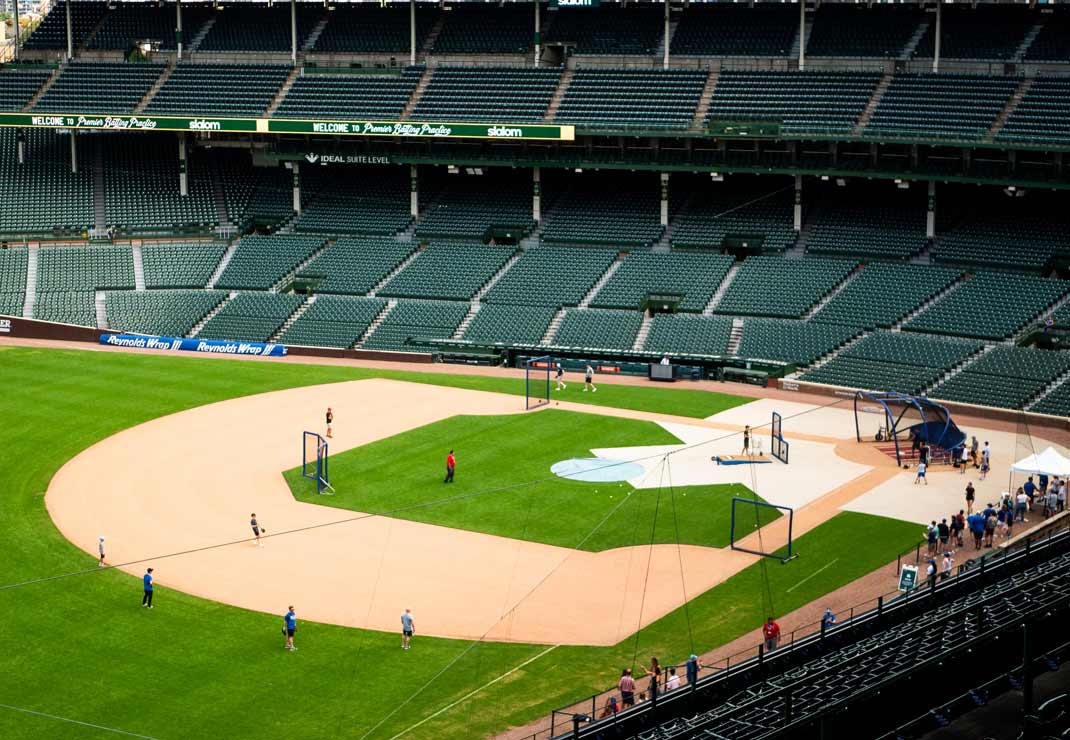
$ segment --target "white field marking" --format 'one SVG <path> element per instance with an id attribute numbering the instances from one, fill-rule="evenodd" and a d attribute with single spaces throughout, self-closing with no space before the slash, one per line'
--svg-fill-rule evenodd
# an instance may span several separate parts
<path id="1" fill-rule="evenodd" d="M 33 710 L 21 707 L 4 704 L 0 704 L 0 708 L 6 709 L 40 717 L 82 726 L 135 738 L 140 738 L 144 740 L 156 740 L 156 738 L 127 731 L 73 719 L 61 716 Z"/>
<path id="2" fill-rule="evenodd" d="M 560 645 L 552 645 L 550 647 L 480 687 L 472 691 L 463 697 L 444 707 L 420 721 L 391 737 L 390 740 L 395 740 L 469 699 L 480 692 L 509 676 L 529 664 L 539 659 L 558 647 Z"/>
<path id="3" fill-rule="evenodd" d="M 837 562 L 840 558 L 836 558 L 828 563 L 824 566 L 800 581 L 790 588 L 786 589 L 785 593 L 789 593 L 817 575 Z"/>

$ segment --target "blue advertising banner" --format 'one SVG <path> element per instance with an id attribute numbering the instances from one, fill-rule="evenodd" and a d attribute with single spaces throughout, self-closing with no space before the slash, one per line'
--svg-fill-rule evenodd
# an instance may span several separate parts
<path id="1" fill-rule="evenodd" d="M 189 351 L 233 355 L 274 356 L 285 356 L 287 352 L 286 346 L 256 342 L 239 342 L 224 340 L 167 337 L 121 334 L 103 334 L 100 338 L 100 344 L 111 346 L 162 350 Z"/>

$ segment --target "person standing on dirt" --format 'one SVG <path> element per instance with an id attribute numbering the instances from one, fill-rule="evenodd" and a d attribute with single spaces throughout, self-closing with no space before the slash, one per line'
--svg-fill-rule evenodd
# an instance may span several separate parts
<path id="1" fill-rule="evenodd" d="M 771 652 L 778 646 L 781 630 L 779 626 L 774 620 L 772 616 L 769 616 L 762 629 L 765 647 L 765 652 Z"/>
<path id="2" fill-rule="evenodd" d="M 326 435 L 329 439 L 333 437 L 333 423 L 334 415 L 331 407 L 328 407 L 325 415 L 326 421 Z"/>
<path id="3" fill-rule="evenodd" d="M 971 480 L 967 485 L 965 490 L 966 510 L 967 515 L 972 514 L 973 512 L 973 507 L 975 499 L 975 490 Z"/>
<path id="4" fill-rule="evenodd" d="M 749 451 L 750 446 L 750 442 L 751 430 L 749 425 L 746 425 L 743 433 L 743 437 L 742 454 L 746 455 Z"/>

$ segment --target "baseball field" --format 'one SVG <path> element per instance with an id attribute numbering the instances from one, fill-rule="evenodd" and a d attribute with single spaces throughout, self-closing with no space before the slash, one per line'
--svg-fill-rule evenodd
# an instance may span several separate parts
<path id="1" fill-rule="evenodd" d="M 523 380 L 514 374 L 472 375 L 341 366 L 2 346 L 0 376 L 4 378 L 0 524 L 6 546 L 0 570 L 1 631 L 6 649 L 0 659 L 0 738 L 106 738 L 480 738 L 506 732 L 613 684 L 620 671 L 659 656 L 663 663 L 682 662 L 755 630 L 771 608 L 784 615 L 872 572 L 917 541 L 921 530 L 912 517 L 879 516 L 838 505 L 898 483 L 897 472 L 848 458 L 826 423 L 802 424 L 792 441 L 792 465 L 713 466 L 709 452 L 738 452 L 741 423 L 768 423 L 767 401 L 701 390 L 605 383 L 595 395 L 571 383 L 547 409 L 523 413 Z M 796 510 L 795 559 L 784 564 L 726 549 L 732 496 L 789 504 Z M 327 404 L 338 417 L 330 457 L 334 496 L 321 496 L 299 472 L 301 430 L 320 431 Z M 554 476 L 549 467 L 563 460 L 592 457 L 637 461 L 643 472 L 627 480 L 593 483 Z M 417 634 L 411 651 L 399 650 L 398 615 L 408 606 L 416 613 Z M 279 626 L 289 603 L 298 611 L 297 652 L 284 651 Z M 141 573 L 151 565 L 157 577 L 156 609 L 141 609 Z M 261 549 L 253 545 L 247 522 L 252 510 L 269 532 Z M 773 540 L 784 519 L 771 510 L 756 520 Z M 445 453 L 457 449 L 456 482 L 443 485 Z M 107 537 L 109 568 L 96 567 L 97 535 Z"/>

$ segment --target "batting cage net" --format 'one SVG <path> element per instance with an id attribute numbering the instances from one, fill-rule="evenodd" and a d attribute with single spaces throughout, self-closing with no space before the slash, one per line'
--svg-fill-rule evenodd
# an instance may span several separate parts
<path id="1" fill-rule="evenodd" d="M 550 394 L 551 372 L 553 366 L 553 359 L 549 355 L 530 359 L 525 362 L 525 409 L 528 410 L 550 404 Z"/>
<path id="2" fill-rule="evenodd" d="M 302 441 L 303 450 L 302 465 L 302 473 L 303 477 L 315 480 L 317 487 L 317 493 L 324 493 L 333 494 L 334 490 L 329 483 L 328 454 L 329 450 L 327 442 L 319 433 L 304 431 Z"/>
<path id="3" fill-rule="evenodd" d="M 785 562 L 798 556 L 793 550 L 793 508 L 771 504 L 759 500 L 733 497 L 731 503 L 730 545 L 731 549 L 780 560 Z"/>

